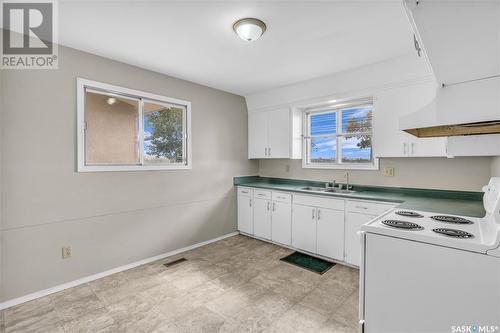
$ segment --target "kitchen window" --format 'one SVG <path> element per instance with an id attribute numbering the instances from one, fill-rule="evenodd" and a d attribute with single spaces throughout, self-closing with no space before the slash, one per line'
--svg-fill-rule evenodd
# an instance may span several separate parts
<path id="1" fill-rule="evenodd" d="M 190 124 L 190 102 L 82 79 L 78 79 L 77 103 L 78 133 L 78 172 L 101 171 L 165 170 L 176 169 L 191 169 Z"/>
<path id="2" fill-rule="evenodd" d="M 304 109 L 303 162 L 303 167 L 307 168 L 356 169 L 378 169 L 378 160 L 373 157 L 373 138 L 372 127 L 373 105 L 372 100 L 358 100 L 330 105 Z"/>

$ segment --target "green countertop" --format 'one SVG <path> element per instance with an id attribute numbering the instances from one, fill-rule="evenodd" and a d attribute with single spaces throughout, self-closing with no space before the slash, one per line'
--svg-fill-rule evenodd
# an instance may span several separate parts
<path id="1" fill-rule="evenodd" d="M 308 191 L 300 189 L 307 186 L 312 186 L 325 187 L 325 182 L 260 177 L 256 176 L 234 177 L 234 185 L 275 190 L 279 190 L 296 192 L 315 195 L 369 200 L 398 203 L 398 208 L 413 210 L 418 210 L 446 214 L 476 217 L 484 217 L 485 213 L 482 201 L 483 192 L 455 191 L 392 187 L 369 186 L 353 185 L 354 193 L 345 194 Z"/>

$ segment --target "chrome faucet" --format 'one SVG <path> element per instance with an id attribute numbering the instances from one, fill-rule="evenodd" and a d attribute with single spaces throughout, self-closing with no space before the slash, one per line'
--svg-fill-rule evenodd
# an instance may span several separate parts
<path id="1" fill-rule="evenodd" d="M 349 173 L 347 170 L 345 174 L 346 182 L 346 190 L 349 190 L 350 189 L 349 180 Z"/>

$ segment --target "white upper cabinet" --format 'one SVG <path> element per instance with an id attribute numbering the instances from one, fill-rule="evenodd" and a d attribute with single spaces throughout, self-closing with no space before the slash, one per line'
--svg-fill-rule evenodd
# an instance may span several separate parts
<path id="1" fill-rule="evenodd" d="M 427 1 L 405 0 L 405 5 L 416 36 L 420 44 L 422 56 L 426 56 L 439 83 L 452 83 L 485 77 L 499 74 L 500 64 L 500 31 L 499 27 L 500 17 L 500 1 Z"/>
<path id="2" fill-rule="evenodd" d="M 436 93 L 436 83 L 432 82 L 427 82 L 378 92 L 374 100 L 374 148 L 376 157 L 434 157 L 447 156 L 446 149 L 447 138 L 418 138 L 401 130 L 399 124 L 399 118 L 401 116 L 416 112 L 426 105 L 433 103 Z"/>
<path id="3" fill-rule="evenodd" d="M 410 135 L 404 132 L 399 129 L 399 116 L 403 111 L 408 109 L 409 105 L 408 96 L 409 92 L 407 87 L 402 87 L 394 89 L 385 90 L 378 93 L 374 99 L 373 124 L 374 142 L 374 153 L 376 157 L 402 157 L 407 156 L 408 148 L 408 143 Z"/>
<path id="4" fill-rule="evenodd" d="M 248 150 L 249 158 L 267 158 L 268 140 L 268 112 L 254 112 L 248 114 Z"/>
<path id="5" fill-rule="evenodd" d="M 253 112 L 249 112 L 248 119 L 248 150 L 250 159 L 254 158 L 258 159 L 269 158 L 290 158 L 290 153 L 291 129 L 290 112 L 289 108 L 280 108 L 267 111 Z"/>
<path id="6" fill-rule="evenodd" d="M 446 137 L 430 138 L 418 138 L 412 135 L 409 135 L 408 150 L 408 156 L 415 157 L 439 157 L 446 156 L 446 145 L 447 141 Z M 409 106 L 407 114 L 418 112 L 426 106 L 434 103 L 436 97 L 437 87 L 437 83 L 431 82 L 429 83 L 417 84 L 409 86 Z"/>

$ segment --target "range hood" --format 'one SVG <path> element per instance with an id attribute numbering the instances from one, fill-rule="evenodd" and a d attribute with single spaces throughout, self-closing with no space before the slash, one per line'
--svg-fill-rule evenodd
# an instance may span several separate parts
<path id="1" fill-rule="evenodd" d="M 471 135 L 500 134 L 500 77 L 494 77 L 481 80 L 446 86 L 441 86 L 437 88 L 435 99 L 429 104 L 411 114 L 400 117 L 399 123 L 402 130 L 417 137 L 423 138 L 432 137 L 466 136 Z"/>
<path id="2" fill-rule="evenodd" d="M 403 3 L 415 35 L 416 54 L 426 60 L 430 70 L 437 83 L 435 98 L 432 102 L 413 113 L 400 117 L 400 129 L 420 138 L 500 134 L 500 1 L 473 1 L 405 0 Z"/>

